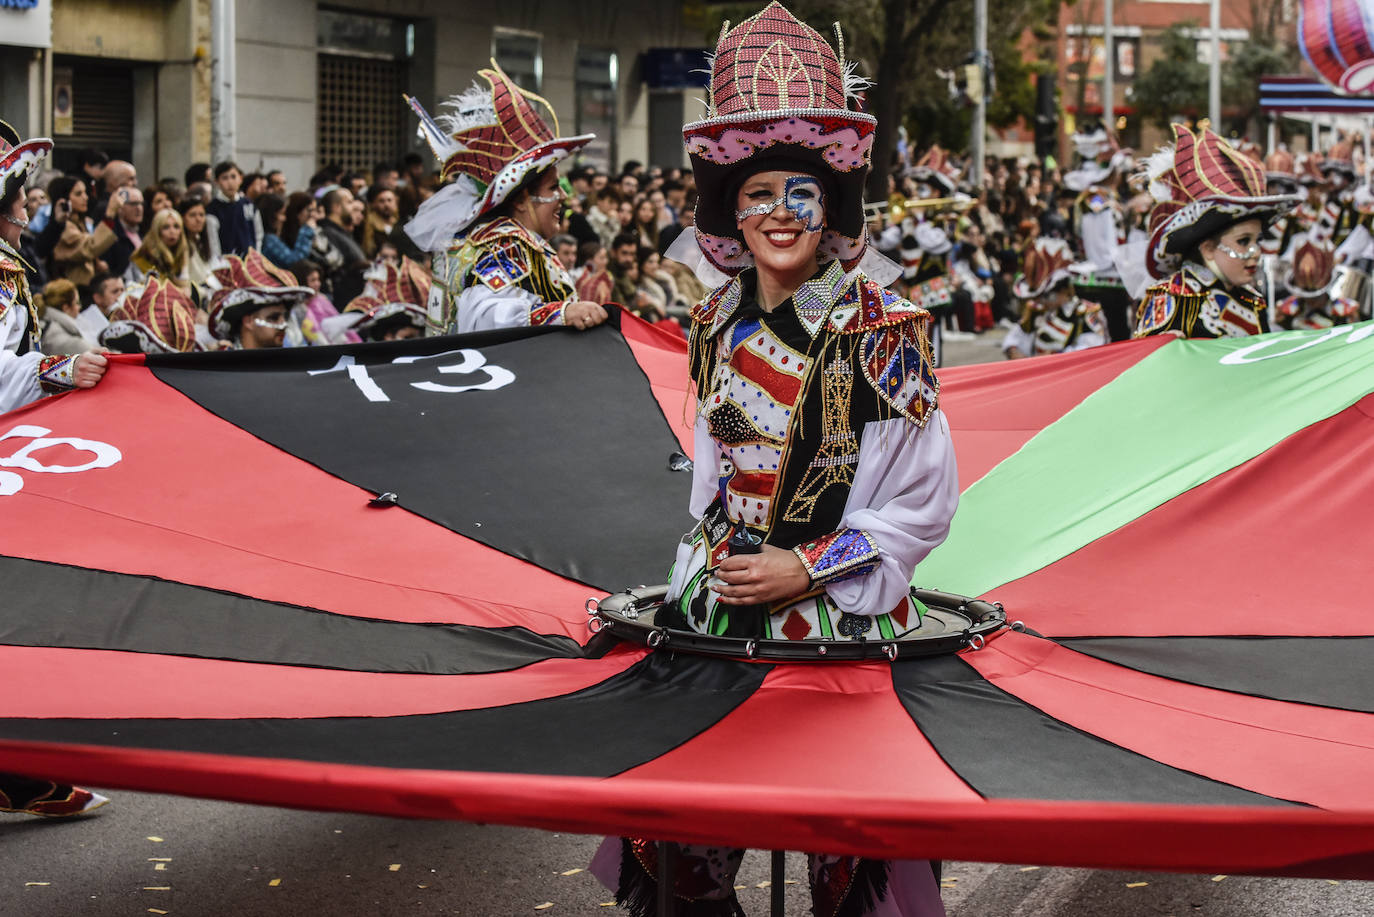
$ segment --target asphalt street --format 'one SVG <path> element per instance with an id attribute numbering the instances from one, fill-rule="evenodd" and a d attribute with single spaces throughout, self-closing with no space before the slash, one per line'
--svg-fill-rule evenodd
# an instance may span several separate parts
<path id="1" fill-rule="evenodd" d="M 404 915 L 465 915 L 469 917 L 548 917 L 622 913 L 610 904 L 612 896 L 584 870 L 600 838 L 500 827 L 289 810 L 111 790 L 113 802 L 85 820 L 63 822 L 0 815 L 0 859 L 7 867 L 0 889 L 0 914 L 9 917 L 126 917 L 164 914 L 179 917 L 400 917 Z M 946 863 L 943 895 L 951 917 L 1184 917 L 1362 917 L 1374 912 L 1374 886 L 1368 883 L 1178 875 Z M 764 854 L 750 853 L 739 875 L 740 896 L 748 914 L 768 914 L 768 862 Z M 788 856 L 788 915 L 809 914 L 803 858 Z"/>
<path id="2" fill-rule="evenodd" d="M 8 870 L 0 885 L 0 917 L 121 917 L 151 914 L 184 917 L 392 917 L 441 914 L 498 917 L 615 914 L 611 895 L 584 870 L 600 838 L 503 827 L 291 810 L 110 790 L 113 802 L 89 818 L 63 822 L 0 814 L 0 859 Z M 953 862 L 945 864 L 944 898 L 951 917 L 1363 917 L 1374 912 L 1374 883 L 1154 874 Z M 740 897 L 748 914 L 768 913 L 767 856 L 750 853 L 739 876 Z M 946 344 L 946 365 L 998 359 L 999 331 Z M 803 859 L 794 853 L 787 858 L 788 915 L 809 914 Z"/>

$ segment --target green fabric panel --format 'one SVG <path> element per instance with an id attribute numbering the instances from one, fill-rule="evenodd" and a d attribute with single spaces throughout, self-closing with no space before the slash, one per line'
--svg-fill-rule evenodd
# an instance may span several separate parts
<path id="1" fill-rule="evenodd" d="M 1158 349 L 1087 398 L 964 491 L 947 540 L 916 567 L 913 583 L 975 597 L 1047 566 L 1198 485 L 1257 456 L 1287 436 L 1345 409 L 1374 390 L 1374 322 L 1322 331 L 1281 332 L 1248 338 L 1176 341 Z"/>

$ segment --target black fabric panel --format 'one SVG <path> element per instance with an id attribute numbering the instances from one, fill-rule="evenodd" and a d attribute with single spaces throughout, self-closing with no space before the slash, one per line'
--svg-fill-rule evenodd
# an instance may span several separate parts
<path id="1" fill-rule="evenodd" d="M 665 580 L 678 539 L 692 524 L 687 509 L 691 475 L 668 471 L 668 457 L 680 447 L 623 335 L 610 325 L 586 332 L 521 329 L 381 344 L 151 357 L 147 362 L 157 376 L 217 415 L 280 448 L 366 490 L 396 493 L 403 507 L 491 547 L 607 592 Z M 490 381 L 485 368 L 466 373 L 440 373 L 438 367 L 461 365 L 462 357 L 430 358 L 459 349 L 479 351 L 486 364 L 513 372 L 516 380 L 496 390 L 454 393 L 417 389 L 413 385 L 465 386 Z M 352 357 L 388 401 L 370 401 L 345 369 L 311 376 L 308 371 L 331 369 L 343 355 Z"/>
<path id="2" fill-rule="evenodd" d="M 1374 636 L 1352 637 L 1265 637 L 1209 636 L 1205 637 L 1125 637 L 1071 638 L 1057 641 L 1081 653 L 1136 670 L 1182 682 L 1264 698 L 1369 713 L 1374 711 Z"/>
<path id="3" fill-rule="evenodd" d="M 580 657 L 583 651 L 573 639 L 560 635 L 538 635 L 522 627 L 487 628 L 450 624 L 419 624 L 352 617 L 162 580 L 0 556 L 0 644 L 128 651 L 383 673 L 478 674 L 513 670 L 545 659 Z"/>
<path id="4" fill-rule="evenodd" d="M 951 769 L 975 790 L 986 798 L 1208 805 L 1293 805 L 1166 765 L 1075 729 L 997 688 L 961 659 L 954 656 L 896 662 L 892 667 L 894 686 L 903 705 Z"/>
<path id="5" fill-rule="evenodd" d="M 594 687 L 559 697 L 493 708 L 414 716 L 304 719 L 50 719 L 44 720 L 0 719 L 0 736 L 7 739 L 88 744 L 391 767 L 598 777 L 612 776 L 657 758 L 713 726 L 751 696 L 772 666 L 655 653 Z"/>

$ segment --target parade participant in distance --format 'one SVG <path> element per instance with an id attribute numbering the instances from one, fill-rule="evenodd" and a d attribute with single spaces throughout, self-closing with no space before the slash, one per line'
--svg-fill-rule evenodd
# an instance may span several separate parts
<path id="1" fill-rule="evenodd" d="M 1326 207 L 1334 214 L 1334 225 L 1330 234 L 1335 245 L 1340 245 L 1359 222 L 1360 216 L 1353 206 L 1353 196 L 1358 172 L 1353 161 L 1354 150 L 1353 143 L 1347 138 L 1343 138 L 1333 145 L 1319 164 L 1319 169 L 1327 184 Z"/>
<path id="2" fill-rule="evenodd" d="M 99 350 L 88 350 L 78 355 L 44 355 L 39 349 L 39 319 L 22 260 L 16 250 L 26 223 L 24 182 L 28 172 L 42 162 L 52 148 L 52 141 L 42 137 L 23 141 L 8 123 L 0 121 L 0 413 L 7 412 L 49 394 L 96 386 L 106 370 L 107 360 Z M 77 787 L 0 772 L 0 811 L 52 816 L 69 816 L 87 813 L 108 801 L 105 797 Z"/>
<path id="3" fill-rule="evenodd" d="M 1253 286 L 1260 262 L 1260 245 L 1266 224 L 1298 202 L 1292 195 L 1266 195 L 1266 179 L 1261 166 L 1206 129 L 1195 135 L 1185 126 L 1174 123 L 1175 144 L 1152 155 L 1147 162 L 1150 192 L 1156 201 L 1150 216 L 1151 235 L 1146 254 L 1147 269 L 1159 282 L 1147 289 L 1137 309 L 1135 337 L 1166 333 L 1202 338 L 1246 336 L 1270 331 L 1266 303 Z"/>
<path id="4" fill-rule="evenodd" d="M 891 213 L 896 222 L 888 232 L 897 235 L 908 299 L 936 316 L 931 328 L 935 364 L 939 366 L 941 344 L 944 336 L 943 319 L 950 314 L 963 330 L 972 330 L 974 323 L 974 308 L 971 293 L 953 277 L 951 259 L 954 243 L 952 236 L 958 213 L 952 204 L 930 207 L 920 206 L 921 201 L 955 200 L 959 172 L 949 163 L 945 150 L 934 144 L 910 171 L 908 176 L 915 188 L 914 206 L 907 207 L 905 199 L 900 213 Z M 962 336 L 959 331 L 953 331 L 951 337 Z"/>
<path id="5" fill-rule="evenodd" d="M 1081 259 L 1073 267 L 1077 295 L 1099 304 L 1110 319 L 1113 339 L 1124 339 L 1130 336 L 1129 314 L 1132 302 L 1114 260 L 1114 252 L 1127 241 L 1127 219 L 1117 192 L 1119 176 L 1134 165 L 1130 151 L 1119 147 L 1102 126 L 1094 125 L 1074 133 L 1072 140 L 1080 159 L 1079 167 L 1064 174 L 1064 186 L 1077 194 L 1073 208 L 1073 235 L 1078 241 Z"/>
<path id="6" fill-rule="evenodd" d="M 157 354 L 195 351 L 200 349 L 196 341 L 196 307 L 190 296 L 172 281 L 150 275 L 143 284 L 130 286 L 110 315 L 110 323 L 101 333 L 100 342 L 115 352 Z"/>
<path id="7" fill-rule="evenodd" d="M 1291 272 L 1285 283 L 1291 294 L 1276 306 L 1276 323 L 1284 329 L 1324 329 L 1340 324 L 1355 322 L 1359 319 L 1360 305 L 1354 300 L 1330 293 L 1335 261 L 1334 251 L 1329 241 L 1305 238 L 1295 247 Z"/>
<path id="8" fill-rule="evenodd" d="M 661 624 L 708 634 L 800 640 L 878 640 L 902 635 L 921 623 L 908 589 L 915 565 L 944 539 L 959 496 L 948 424 L 937 407 L 938 385 L 929 357 L 925 311 L 870 281 L 861 265 L 868 246 L 862 195 L 876 126 L 874 117 L 848 107 L 855 88 L 838 53 L 817 33 L 776 3 L 722 36 L 714 58 L 707 118 L 683 128 L 700 193 L 695 232 L 699 259 L 732 277 L 692 310 L 689 359 L 696 386 L 695 467 L 690 509 L 701 521 L 680 544 Z M 931 867 L 925 861 L 892 863 L 853 856 L 811 855 L 812 898 L 818 915 L 943 915 Z M 682 846 L 675 890 L 687 914 L 740 914 L 733 883 L 742 850 Z M 627 839 L 604 844 L 595 869 L 637 916 L 655 913 L 657 855 L 652 842 Z M 756 542 L 760 553 L 730 555 L 730 539 Z"/>
<path id="9" fill-rule="evenodd" d="M 402 340 L 422 336 L 425 332 L 427 313 L 426 309 L 431 289 L 431 278 L 421 266 L 407 257 L 403 257 L 399 266 L 385 262 L 378 263 L 369 273 L 364 293 L 347 305 L 344 316 L 357 319 L 352 328 L 366 341 L 385 341 Z"/>
<path id="10" fill-rule="evenodd" d="M 1003 354 L 1010 359 L 1075 351 L 1107 343 L 1106 325 L 1099 304 L 1080 300 L 1073 292 L 1072 249 L 1065 240 L 1040 236 L 1025 251 L 1023 271 L 1013 284 L 1012 292 L 1023 304 L 1020 322 L 1008 332 L 1002 343 Z"/>
<path id="11" fill-rule="evenodd" d="M 507 327 L 561 324 L 584 330 L 605 321 L 607 314 L 602 305 L 576 299 L 574 283 L 548 242 L 557 233 L 565 202 L 555 165 L 589 142 L 594 136 L 557 137 L 557 118 L 546 101 L 517 87 L 493 62 L 494 69 L 478 71 L 489 86 L 474 85 L 444 105 L 452 111 L 440 117 L 442 128 L 412 99 L 411 103 L 421 119 L 421 132 L 442 164 L 443 187 L 422 204 L 404 230 L 422 250 L 432 252 L 434 284 L 428 310 L 430 331 L 439 334 Z M 552 130 L 535 105 L 542 105 L 553 124 Z"/>
<path id="12" fill-rule="evenodd" d="M 255 349 L 283 347 L 290 310 L 314 294 L 308 287 L 298 286 L 294 275 L 270 262 L 255 248 L 242 257 L 227 255 L 215 268 L 207 286 L 211 290 L 209 326 L 214 336 L 227 344 L 227 349 Z"/>

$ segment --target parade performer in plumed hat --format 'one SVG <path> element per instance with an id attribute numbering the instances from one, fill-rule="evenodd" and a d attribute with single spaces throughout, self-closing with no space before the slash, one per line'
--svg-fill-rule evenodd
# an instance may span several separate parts
<path id="1" fill-rule="evenodd" d="M 40 332 L 38 310 L 28 284 L 24 260 L 18 251 L 22 231 L 27 224 L 24 189 L 26 177 L 52 150 L 52 141 L 43 137 L 24 141 L 8 123 L 0 121 L 0 414 L 47 395 L 95 385 L 103 375 L 108 361 L 97 349 L 76 355 L 42 353 L 39 348 Z"/>
<path id="2" fill-rule="evenodd" d="M 695 466 L 690 508 L 700 522 L 680 543 L 660 624 L 704 634 L 796 640 L 845 641 L 898 637 L 922 624 L 909 588 L 915 565 L 945 538 L 959 495 L 948 424 L 937 406 L 939 385 L 930 362 L 926 311 L 884 289 L 865 274 L 868 245 L 862 198 L 877 121 L 851 105 L 854 85 L 842 52 L 775 2 L 735 28 L 724 28 L 714 55 L 706 119 L 686 125 L 684 135 L 700 193 L 694 232 L 700 266 L 727 278 L 692 311 L 689 363 L 696 387 Z M 943 914 L 930 864 L 812 854 L 810 876 L 815 912 L 838 916 Z M 690 915 L 741 914 L 732 884 L 742 850 L 681 846 L 674 891 Z M 614 839 L 602 848 L 594 868 L 637 916 L 656 913 L 656 847 L 643 839 Z"/>
<path id="3" fill-rule="evenodd" d="M 308 287 L 300 286 L 294 275 L 271 262 L 255 249 L 251 249 L 243 256 L 228 255 L 212 267 L 212 276 L 207 286 L 210 291 L 209 325 L 214 337 L 226 343 L 228 349 L 256 349 L 282 347 L 292 309 L 312 296 L 314 292 Z"/>
<path id="4" fill-rule="evenodd" d="M 1101 125 L 1083 125 L 1071 138 L 1081 162 L 1078 167 L 1064 175 L 1064 186 L 1077 194 L 1073 210 L 1073 235 L 1078 240 L 1081 259 L 1073 267 L 1077 294 L 1099 304 L 1110 321 L 1114 338 L 1121 339 L 1129 335 L 1128 314 L 1132 301 L 1113 258 L 1118 247 L 1126 243 L 1128 220 L 1117 191 L 1119 176 L 1134 165 L 1130 150 L 1120 148 Z"/>
<path id="5" fill-rule="evenodd" d="M 420 119 L 420 131 L 441 163 L 444 186 L 421 206 L 404 230 L 421 250 L 433 253 L 434 284 L 427 313 L 430 331 L 441 334 L 496 328 L 560 324 L 586 330 L 608 317 L 602 305 L 577 299 L 574 283 L 548 241 L 557 233 L 564 207 L 564 194 L 558 180 L 557 163 L 587 144 L 595 136 L 559 137 L 557 119 L 547 101 L 521 89 L 493 63 L 493 69 L 478 71 L 487 86 L 476 84 L 444 104 L 448 112 L 433 120 L 415 100 L 408 100 Z"/>
<path id="6" fill-rule="evenodd" d="M 1267 304 L 1253 286 L 1260 263 L 1261 243 L 1266 225 L 1298 202 L 1294 195 L 1267 195 L 1263 167 L 1205 128 L 1196 134 L 1183 125 L 1174 124 L 1175 144 L 1152 155 L 1147 162 L 1150 192 L 1156 201 L 1150 216 L 1150 237 L 1145 260 L 1150 274 L 1161 281 L 1147 289 L 1137 309 L 1135 336 L 1169 333 L 1206 338 L 1244 336 L 1270 331 Z"/>
<path id="7" fill-rule="evenodd" d="M 347 305 L 343 316 L 355 320 L 351 327 L 367 341 L 400 340 L 422 336 L 426 327 L 426 309 L 431 289 L 431 277 L 421 266 L 404 255 L 399 265 L 381 261 L 367 274 L 364 292 Z"/>
<path id="8" fill-rule="evenodd" d="M 0 120 L 0 415 L 49 394 L 96 386 L 106 370 L 107 359 L 100 351 L 90 350 L 78 355 L 44 355 L 39 349 L 40 332 L 38 311 L 28 284 L 24 261 L 18 252 L 22 229 L 27 225 L 24 190 L 26 175 L 52 151 L 52 141 L 43 137 L 23 141 L 10 125 Z M 70 816 L 88 813 L 109 800 L 84 788 L 0 772 L 0 811 L 50 816 Z"/>
<path id="9" fill-rule="evenodd" d="M 1107 343 L 1106 324 L 1098 304 L 1081 300 L 1073 293 L 1072 250 L 1065 240 L 1049 237 L 1039 237 L 1026 248 L 1022 272 L 1014 282 L 1012 292 L 1023 304 L 1022 316 L 1017 326 L 1008 331 L 1002 345 L 1003 353 L 1009 358 L 1013 358 L 1076 351 Z"/>

